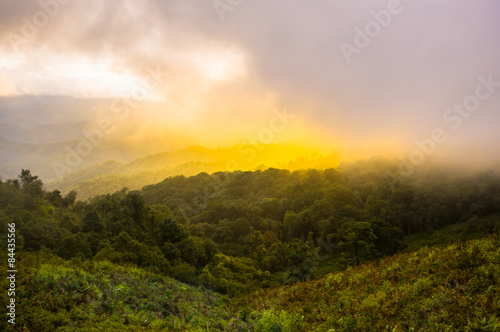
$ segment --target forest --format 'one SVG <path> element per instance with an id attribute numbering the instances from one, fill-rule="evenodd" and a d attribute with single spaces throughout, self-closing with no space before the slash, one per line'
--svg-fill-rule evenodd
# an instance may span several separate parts
<path id="1" fill-rule="evenodd" d="M 401 313 L 414 313 L 422 290 L 429 294 L 443 282 L 461 289 L 474 282 L 475 294 L 481 294 L 476 302 L 461 293 L 456 297 L 466 318 L 448 328 L 458 330 L 475 325 L 500 327 L 500 298 L 492 293 L 499 281 L 498 235 L 500 228 L 500 176 L 493 172 L 474 173 L 457 170 L 429 168 L 407 178 L 397 176 L 395 165 L 385 160 L 369 160 L 323 170 L 314 169 L 294 171 L 271 168 L 261 171 L 202 173 L 192 177 L 175 176 L 137 191 L 122 190 L 80 201 L 76 192 L 46 191 L 42 180 L 24 168 L 16 179 L 0 180 L 0 219 L 3 231 L 13 222 L 16 226 L 16 257 L 20 265 L 19 295 L 24 311 L 16 325 L 19 330 L 39 331 L 72 330 L 83 326 L 69 316 L 87 315 L 102 330 L 124 326 L 131 329 L 210 330 L 300 331 L 319 330 L 369 330 L 370 325 L 382 328 L 380 319 L 391 323 L 390 330 L 430 327 L 437 331 L 450 319 L 455 303 L 440 303 L 447 308 L 441 322 L 431 315 L 407 317 L 403 326 Z M 293 301 L 314 303 L 318 285 L 336 293 L 321 300 L 323 313 L 295 305 Z M 400 312 L 395 309 L 403 303 L 382 303 L 381 295 L 373 289 L 385 286 L 383 297 L 395 296 L 407 299 Z M 436 233 L 451 227 L 456 229 L 446 242 Z M 348 303 L 354 298 L 363 301 L 363 310 Z M 463 267 L 455 265 L 453 254 L 463 260 Z M 106 288 L 111 279 L 116 288 L 112 291 Z M 2 245 L 2 256 L 7 259 L 6 245 Z M 426 249 L 434 244 L 446 249 Z M 149 299 L 146 289 L 155 289 Z M 166 300 L 164 292 L 175 294 Z M 405 261 L 416 262 L 411 266 L 403 265 Z M 88 313 L 91 307 L 98 311 L 94 314 Z M 119 296 L 117 289 L 123 289 L 123 296 Z M 193 309 L 202 304 L 205 310 Z"/>
<path id="2" fill-rule="evenodd" d="M 500 24 L 500 1 L 398 1 L 140 0 L 0 0 L 0 256 L 2 270 L 0 280 L 0 332 L 199 332 L 459 332 L 500 331 Z"/>

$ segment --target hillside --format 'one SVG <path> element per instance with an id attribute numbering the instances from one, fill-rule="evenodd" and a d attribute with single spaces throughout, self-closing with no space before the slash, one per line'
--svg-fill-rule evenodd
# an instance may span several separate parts
<path id="1" fill-rule="evenodd" d="M 500 327 L 500 239 L 497 235 L 482 239 L 453 244 L 446 247 L 424 248 L 412 253 L 397 255 L 371 262 L 329 275 L 319 280 L 300 283 L 290 286 L 254 293 L 234 301 L 234 309 L 258 331 L 465 331 L 498 331 Z"/>
<path id="2" fill-rule="evenodd" d="M 76 200 L 78 193 L 63 195 L 58 191 L 45 191 L 41 179 L 24 169 L 17 179 L 0 180 L 0 226 L 11 233 L 15 231 L 16 257 L 19 263 L 17 298 L 28 313 L 20 320 L 33 331 L 42 331 L 86 329 L 90 325 L 105 329 L 137 329 L 140 323 L 146 330 L 158 325 L 168 330 L 211 329 L 244 330 L 249 327 L 255 331 L 290 330 L 286 324 L 295 324 L 294 330 L 334 329 L 358 331 L 385 328 L 379 322 L 384 321 L 393 329 L 425 326 L 419 320 L 419 306 L 430 308 L 440 305 L 453 309 L 437 322 L 456 328 L 467 325 L 496 323 L 498 299 L 488 292 L 496 291 L 500 221 L 500 177 L 491 172 L 459 176 L 437 169 L 427 170 L 394 184 L 386 178 L 392 164 L 379 160 L 342 165 L 336 169 L 291 171 L 283 169 L 206 173 L 191 177 L 175 176 L 139 191 L 121 190 L 112 194 L 97 196 L 84 202 Z M 154 290 L 169 291 L 161 285 L 174 282 L 171 277 L 192 287 L 176 283 L 173 287 L 180 290 L 181 307 L 158 315 L 159 309 L 176 302 L 177 297 L 167 303 Z M 206 309 L 200 317 L 193 313 L 202 302 L 209 306 L 214 291 L 236 300 L 231 315 L 223 302 L 214 300 L 219 309 Z M 456 302 L 438 302 L 435 292 L 452 283 L 447 298 L 459 291 Z M 184 290 L 201 293 L 182 302 Z M 441 247 L 426 250 L 425 245 L 441 246 L 455 242 L 446 250 Z M 105 288 L 114 281 L 123 284 L 117 289 Z M 462 312 L 461 320 L 454 320 L 453 312 Z M 87 326 L 77 318 L 82 316 L 91 323 Z M 409 253 L 401 254 L 405 250 L 420 250 L 418 254 Z M 478 242 L 460 242 L 486 237 Z"/>
<path id="3" fill-rule="evenodd" d="M 44 252 L 36 253 L 24 253 L 18 260 L 18 269 L 22 274 L 17 282 L 17 309 L 16 330 L 43 331 L 199 331 L 235 331 L 248 325 L 229 312 L 226 298 L 216 293 L 178 282 L 174 279 L 140 269 L 132 265 L 120 266 L 104 261 L 82 261 L 78 259 L 67 261 Z M 15 331 L 4 319 L 0 323 L 0 330 L 5 331 Z M 7 278 L 2 278 L 1 285 L 3 289 L 8 289 Z M 2 303 L 7 303 L 7 292 L 1 292 Z"/>
<path id="4" fill-rule="evenodd" d="M 131 190 L 139 190 L 146 185 L 153 184 L 175 175 L 193 176 L 203 172 L 212 173 L 219 171 L 250 170 L 271 167 L 277 167 L 290 169 L 311 168 L 324 168 L 337 166 L 338 160 L 334 153 L 323 157 L 316 150 L 289 144 L 274 144 L 265 146 L 240 145 L 226 148 L 211 149 L 198 146 L 193 146 L 183 149 L 149 155 L 124 163 L 109 161 L 87 167 L 73 172 L 46 185 L 47 190 L 57 189 L 64 193 L 74 190 L 79 193 L 79 199 L 84 200 L 97 195 L 112 193 L 126 187 Z"/>
<path id="5" fill-rule="evenodd" d="M 47 180 L 57 179 L 58 175 L 53 165 L 57 163 L 65 166 L 68 152 L 67 148 L 75 149 L 80 141 L 74 140 L 69 140 L 46 143 L 22 143 L 6 140 L 0 138 L 0 175 L 4 178 L 10 178 L 16 176 L 22 168 L 27 168 L 32 170 Z M 68 168 L 77 170 L 98 163 L 104 162 L 107 160 L 130 161 L 144 154 L 144 149 L 120 141 L 106 140 L 100 144 L 92 148 L 92 153 L 84 158 L 82 158 L 76 167 Z"/>
<path id="6" fill-rule="evenodd" d="M 65 261 L 46 252 L 24 253 L 19 259 L 19 270 L 24 271 L 17 284 L 18 314 L 16 325 L 18 330 L 25 328 L 31 331 L 211 331 L 451 331 L 497 331 L 500 327 L 500 239 L 497 235 L 482 239 L 469 241 L 436 248 L 422 248 L 416 252 L 392 256 L 378 261 L 370 262 L 315 280 L 253 293 L 230 300 L 216 293 L 129 265 L 122 266 L 103 261 L 82 261 L 76 258 L 70 261 Z M 0 327 L 6 331 L 12 330 L 2 320 Z M 7 289 L 7 280 L 3 279 L 0 286 Z M 2 302 L 7 294 L 2 292 Z"/>

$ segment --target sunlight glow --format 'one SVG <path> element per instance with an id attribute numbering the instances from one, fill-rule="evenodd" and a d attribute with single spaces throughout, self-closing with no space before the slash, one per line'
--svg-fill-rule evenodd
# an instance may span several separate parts
<path id="1" fill-rule="evenodd" d="M 0 67 L 4 72 L 1 76 L 0 95 L 64 95 L 82 98 L 94 98 L 123 97 L 129 95 L 144 83 L 142 78 L 115 64 L 114 60 L 110 58 L 92 59 L 84 57 L 66 57 L 56 56 L 52 54 L 30 58 L 1 54 Z M 146 99 L 152 100 L 159 99 L 153 91 L 147 91 Z M 13 86 L 18 87 L 13 90 Z"/>
<path id="2" fill-rule="evenodd" d="M 206 77 L 214 81 L 218 81 L 231 80 L 241 76 L 245 75 L 244 57 L 243 54 L 233 51 L 226 51 L 204 50 L 195 54 L 194 57 L 195 62 Z"/>

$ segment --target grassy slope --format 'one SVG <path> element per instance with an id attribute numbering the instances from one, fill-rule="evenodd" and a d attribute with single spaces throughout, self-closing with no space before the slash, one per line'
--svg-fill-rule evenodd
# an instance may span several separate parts
<path id="1" fill-rule="evenodd" d="M 424 247 L 440 247 L 450 245 L 454 243 L 483 238 L 488 232 L 484 225 L 494 225 L 493 228 L 500 229 L 500 216 L 495 215 L 491 215 L 482 218 L 472 219 L 466 222 L 460 222 L 444 226 L 438 229 L 428 231 L 411 235 L 406 237 L 407 247 L 399 252 L 402 253 L 408 253 L 415 252 Z M 318 279 L 330 273 L 334 273 L 345 269 L 345 263 L 342 257 L 331 256 L 327 259 L 319 263 L 314 272 L 314 279 Z"/>
<path id="2" fill-rule="evenodd" d="M 17 295 L 17 313 L 16 330 L 43 331 L 191 331 L 207 330 L 224 331 L 245 330 L 246 324 L 231 316 L 227 308 L 227 299 L 215 293 L 181 283 L 171 278 L 154 274 L 132 266 L 123 267 L 106 262 L 80 262 L 76 260 L 67 262 L 49 255 L 23 254 L 18 266 Z M 6 326 L 6 318 L 0 321 L 0 330 L 11 330 L 12 326 Z M 8 289 L 5 277 L 1 282 L 2 289 Z M 2 303 L 7 303 L 6 292 L 2 292 Z"/>
<path id="3" fill-rule="evenodd" d="M 329 275 L 319 280 L 307 282 L 249 295 L 235 302 L 235 310 L 260 331 L 362 331 L 500 331 L 500 241 L 497 235 L 489 238 L 470 241 L 445 247 L 423 248 L 416 252 L 397 255 L 351 268 L 345 271 Z"/>
<path id="4" fill-rule="evenodd" d="M 17 330 L 42 331 L 235 331 L 410 331 L 495 331 L 500 329 L 500 238 L 496 236 L 435 248 L 424 248 L 412 253 L 406 253 L 371 262 L 312 281 L 255 293 L 234 300 L 232 309 L 227 299 L 217 294 L 130 266 L 123 267 L 106 262 L 82 262 L 75 260 L 66 262 L 51 255 L 26 253 L 19 257 L 17 288 Z M 5 279 L 0 282 L 2 289 L 8 289 Z M 0 329 L 6 330 L 6 321 L 1 320 Z M 6 303 L 6 293 L 2 292 L 2 303 Z"/>

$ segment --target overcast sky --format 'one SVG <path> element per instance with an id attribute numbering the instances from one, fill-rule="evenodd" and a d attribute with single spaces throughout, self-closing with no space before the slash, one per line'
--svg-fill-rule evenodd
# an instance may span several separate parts
<path id="1" fill-rule="evenodd" d="M 143 121 L 162 122 L 192 131 L 195 138 L 207 134 L 209 144 L 222 144 L 243 139 L 267 126 L 277 110 L 286 109 L 297 117 L 289 128 L 275 137 L 280 140 L 297 138 L 322 140 L 351 154 L 355 151 L 371 151 L 375 154 L 394 150 L 406 157 L 415 147 L 414 141 L 429 138 L 434 128 L 442 128 L 448 139 L 437 147 L 443 156 L 452 153 L 489 159 L 500 151 L 500 87 L 481 100 L 474 111 L 458 120 L 455 113 L 449 113 L 446 121 L 443 117 L 447 109 L 474 95 L 480 77 L 500 83 L 500 2 L 494 0 L 478 1 L 453 0 L 433 1 L 316 1 L 222 0 L 218 1 L 168 0 L 64 0 L 54 1 L 2 0 L 0 4 L 0 96 L 59 95 L 93 98 L 124 97 L 141 87 L 151 68 L 162 72 L 160 85 L 148 91 L 145 101 L 139 107 Z"/>

